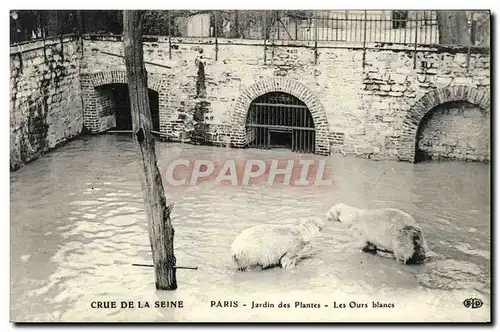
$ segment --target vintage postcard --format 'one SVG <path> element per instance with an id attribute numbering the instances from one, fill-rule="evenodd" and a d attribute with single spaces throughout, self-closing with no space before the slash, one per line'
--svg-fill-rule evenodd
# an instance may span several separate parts
<path id="1" fill-rule="evenodd" d="M 490 209 L 491 113 L 491 11 L 483 10 L 10 10 L 10 322 L 327 322 L 336 323 L 369 322 L 491 322 L 491 213 Z"/>

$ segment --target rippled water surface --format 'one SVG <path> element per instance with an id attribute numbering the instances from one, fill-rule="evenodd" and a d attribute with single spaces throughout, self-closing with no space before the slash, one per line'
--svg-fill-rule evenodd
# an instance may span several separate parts
<path id="1" fill-rule="evenodd" d="M 155 290 L 153 268 L 132 266 L 133 263 L 151 264 L 151 255 L 134 143 L 126 136 L 100 135 L 76 140 L 48 154 L 11 175 L 11 319 L 26 321 L 303 321 L 489 321 L 490 299 L 490 198 L 489 165 L 453 162 L 415 164 L 368 160 L 351 157 L 333 156 L 327 158 L 327 170 L 333 179 L 333 186 L 288 187 L 259 184 L 243 187 L 219 186 L 208 180 L 195 186 L 167 187 L 165 192 L 176 204 L 172 214 L 175 231 L 175 252 L 179 266 L 197 266 L 199 270 L 177 270 L 178 290 L 171 292 Z M 230 255 L 230 245 L 237 234 L 251 225 L 267 223 L 295 223 L 307 216 L 323 216 L 329 207 L 339 201 L 362 208 L 395 207 L 413 214 L 422 227 L 435 257 L 421 266 L 405 266 L 390 258 L 364 253 L 354 247 L 348 231 L 339 225 L 329 224 L 313 242 L 313 252 L 292 270 L 286 271 L 278 268 L 245 273 L 235 271 Z M 201 158 L 223 162 L 230 158 L 245 159 L 297 158 L 301 156 L 287 151 L 242 150 L 157 142 L 157 154 L 162 175 L 171 160 Z M 91 309 L 92 301 L 123 301 L 148 301 L 150 308 L 134 309 Z M 280 301 L 294 305 L 296 301 L 321 304 L 322 308 L 277 308 Z M 154 301 L 183 301 L 184 308 L 154 308 Z M 481 308 L 473 310 L 464 308 L 463 301 L 473 296 L 485 302 Z M 210 308 L 210 301 L 238 301 L 238 308 Z M 275 308 L 250 309 L 252 301 L 276 304 Z M 372 301 L 393 303 L 395 308 L 372 308 Z M 351 301 L 368 304 L 368 308 L 348 308 Z M 334 308 L 334 303 L 347 303 L 347 308 Z"/>

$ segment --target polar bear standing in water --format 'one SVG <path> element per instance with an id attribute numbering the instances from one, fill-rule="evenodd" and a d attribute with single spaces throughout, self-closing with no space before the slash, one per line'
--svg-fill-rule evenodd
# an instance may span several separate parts
<path id="1" fill-rule="evenodd" d="M 328 220 L 340 222 L 349 226 L 349 229 L 358 235 L 363 244 L 363 251 L 368 252 L 375 252 L 378 250 L 393 253 L 398 261 L 408 264 L 412 264 L 421 263 L 426 257 L 427 246 L 420 227 L 411 215 L 397 209 L 388 208 L 368 210 L 355 208 L 342 203 L 340 203 L 331 207 L 327 214 Z"/>
<path id="2" fill-rule="evenodd" d="M 276 266 L 280 266 L 285 269 L 293 268 L 299 259 L 303 257 L 306 248 L 309 243 L 320 230 L 324 227 L 325 221 L 319 218 L 311 218 L 296 225 L 259 225 L 248 228 L 238 235 L 232 244 L 231 249 L 231 254 L 233 259 L 237 266 L 238 270 L 242 271 L 259 268 L 264 269 Z"/>

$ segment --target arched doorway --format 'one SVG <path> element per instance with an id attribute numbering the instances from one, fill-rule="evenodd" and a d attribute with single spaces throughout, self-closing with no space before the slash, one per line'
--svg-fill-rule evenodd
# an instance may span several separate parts
<path id="1" fill-rule="evenodd" d="M 488 89 L 479 89 L 468 86 L 456 85 L 438 89 L 431 90 L 414 103 L 407 113 L 403 120 L 401 131 L 400 143 L 398 155 L 399 160 L 404 161 L 417 162 L 418 158 L 422 159 L 422 152 L 418 150 L 418 141 L 422 131 L 425 126 L 426 121 L 421 122 L 429 112 L 431 117 L 434 110 L 442 105 L 455 102 L 465 102 L 477 106 L 483 113 L 489 123 L 491 99 Z M 469 127 L 465 126 L 463 132 L 467 131 Z M 487 160 L 491 159 L 488 153 Z"/>
<path id="2" fill-rule="evenodd" d="M 314 153 L 318 155 L 330 155 L 331 150 L 330 143 L 330 135 L 329 126 L 325 111 L 321 102 L 313 91 L 307 86 L 295 80 L 283 77 L 267 77 L 241 90 L 238 97 L 235 101 L 231 116 L 231 130 L 230 134 L 231 144 L 234 147 L 247 147 L 249 142 L 255 139 L 251 136 L 257 132 L 253 130 L 248 130 L 247 122 L 250 105 L 258 98 L 268 93 L 275 92 L 280 92 L 292 95 L 304 103 L 312 116 L 314 124 Z"/>
<path id="3" fill-rule="evenodd" d="M 246 123 L 247 142 L 249 147 L 265 149 L 282 148 L 289 149 L 295 152 L 308 153 L 315 153 L 315 128 L 313 118 L 308 108 L 304 102 L 292 95 L 284 92 L 275 91 L 263 94 L 252 101 L 247 114 Z"/>
<path id="4" fill-rule="evenodd" d="M 100 116 L 113 115 L 115 116 L 116 123 L 113 129 L 118 130 L 132 130 L 132 119 L 128 85 L 123 83 L 114 83 L 112 84 L 107 84 L 96 87 L 99 101 L 98 103 Z M 159 93 L 151 89 L 148 89 L 148 94 L 153 127 L 154 131 L 160 131 L 159 118 Z"/>
<path id="5" fill-rule="evenodd" d="M 429 160 L 447 160 L 478 161 L 489 161 L 490 149 L 490 122 L 489 115 L 478 106 L 466 101 L 454 101 L 441 104 L 433 108 L 425 114 L 419 125 L 417 132 L 415 156 L 415 162 L 419 162 Z"/>

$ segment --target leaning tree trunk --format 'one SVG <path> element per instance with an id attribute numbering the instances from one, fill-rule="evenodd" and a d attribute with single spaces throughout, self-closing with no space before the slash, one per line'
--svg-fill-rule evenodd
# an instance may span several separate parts
<path id="1" fill-rule="evenodd" d="M 468 30 L 468 24 L 466 15 L 466 11 L 437 11 L 437 16 L 439 35 L 439 44 L 444 45 L 459 45 L 466 46 L 470 45 L 470 38 Z"/>
<path id="2" fill-rule="evenodd" d="M 133 135 L 137 153 L 137 158 L 140 166 L 141 183 L 148 221 L 148 230 L 156 276 L 156 289 L 172 290 L 177 288 L 176 277 L 176 260 L 173 247 L 174 233 L 170 218 L 170 213 L 174 204 L 167 206 L 161 177 L 157 165 L 154 139 L 151 133 L 152 127 L 152 122 L 149 103 L 147 83 L 147 74 L 143 59 L 142 22 L 142 12 L 133 10 L 124 12 L 123 17 L 124 32 L 124 49 L 132 115 Z"/>

